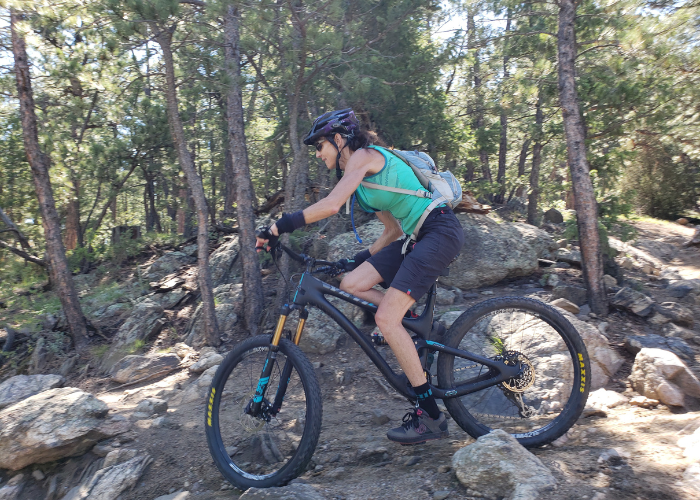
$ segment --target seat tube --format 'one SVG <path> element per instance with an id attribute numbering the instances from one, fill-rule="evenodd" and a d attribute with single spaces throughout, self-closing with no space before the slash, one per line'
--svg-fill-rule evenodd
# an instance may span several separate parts
<path id="1" fill-rule="evenodd" d="M 271 341 L 270 347 L 253 399 L 250 409 L 248 413 L 254 416 L 258 416 L 265 393 L 268 385 L 279 347 L 278 347 L 285 324 L 290 311 L 289 305 L 285 304 L 282 308 L 280 316 Z"/>

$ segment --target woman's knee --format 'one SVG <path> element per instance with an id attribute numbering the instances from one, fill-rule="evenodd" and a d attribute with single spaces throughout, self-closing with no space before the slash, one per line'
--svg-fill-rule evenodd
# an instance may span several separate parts
<path id="1" fill-rule="evenodd" d="M 382 308 L 381 305 L 375 314 L 375 322 L 382 332 L 391 330 L 391 327 L 395 326 L 400 325 L 402 320 L 403 314 L 399 314 L 395 311 L 393 311 L 388 308 Z"/>

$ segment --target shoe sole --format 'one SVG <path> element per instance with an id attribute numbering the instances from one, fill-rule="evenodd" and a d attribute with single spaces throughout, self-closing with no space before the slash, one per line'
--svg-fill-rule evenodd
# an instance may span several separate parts
<path id="1" fill-rule="evenodd" d="M 449 431 L 444 431 L 439 435 L 425 439 L 421 441 L 411 442 L 406 442 L 394 441 L 388 438 L 389 440 L 397 443 L 403 446 L 412 446 L 417 445 L 424 444 L 429 441 L 433 441 L 443 439 L 449 436 Z"/>

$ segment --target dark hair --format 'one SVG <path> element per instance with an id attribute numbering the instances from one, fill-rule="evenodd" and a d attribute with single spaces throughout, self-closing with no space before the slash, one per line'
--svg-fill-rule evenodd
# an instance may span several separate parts
<path id="1" fill-rule="evenodd" d="M 375 131 L 363 130 L 359 129 L 354 131 L 354 133 L 351 137 L 347 137 L 348 142 L 347 147 L 353 151 L 373 145 L 386 147 L 384 141 L 379 138 Z"/>

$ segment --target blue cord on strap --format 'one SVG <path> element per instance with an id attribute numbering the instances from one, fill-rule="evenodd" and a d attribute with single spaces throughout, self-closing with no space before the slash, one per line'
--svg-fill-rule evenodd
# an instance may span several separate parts
<path id="1" fill-rule="evenodd" d="M 355 194 L 354 192 L 351 201 L 351 207 L 350 211 L 351 217 L 352 228 L 355 235 L 356 239 L 359 243 L 363 243 L 357 232 L 354 221 L 354 208 L 355 198 Z"/>

